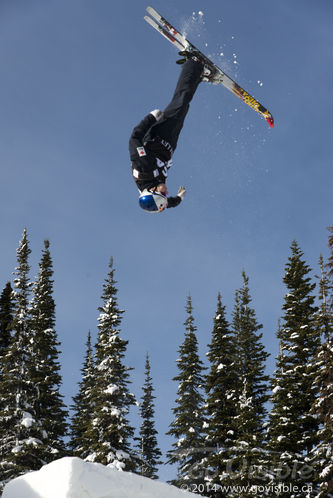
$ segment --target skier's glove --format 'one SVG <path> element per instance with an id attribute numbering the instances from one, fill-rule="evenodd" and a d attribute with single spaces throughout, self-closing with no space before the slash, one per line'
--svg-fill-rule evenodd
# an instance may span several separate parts
<path id="1" fill-rule="evenodd" d="M 150 114 L 154 116 L 157 122 L 158 121 L 163 117 L 163 112 L 161 110 L 157 109 L 150 112 Z"/>
<path id="2" fill-rule="evenodd" d="M 177 194 L 178 198 L 179 196 L 182 201 L 183 201 L 186 193 L 186 190 L 184 186 L 181 186 L 178 191 Z"/>

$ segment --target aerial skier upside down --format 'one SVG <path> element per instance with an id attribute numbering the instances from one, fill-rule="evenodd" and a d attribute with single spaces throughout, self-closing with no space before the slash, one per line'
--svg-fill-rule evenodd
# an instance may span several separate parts
<path id="1" fill-rule="evenodd" d="M 149 15 L 144 18 L 149 24 L 177 48 L 184 59 L 177 62 L 184 63 L 172 100 L 163 112 L 157 109 L 149 113 L 134 129 L 130 138 L 129 146 L 133 178 L 140 192 L 139 201 L 140 207 L 146 211 L 154 213 L 162 211 L 167 208 L 178 206 L 185 196 L 186 191 L 184 187 L 180 187 L 175 197 L 168 197 L 168 191 L 166 185 L 166 179 L 172 162 L 171 158 L 177 146 L 179 136 L 192 99 L 201 81 L 208 81 L 214 84 L 221 84 L 262 116 L 272 129 L 274 125 L 274 119 L 269 111 L 202 53 L 152 7 L 147 7 L 146 11 Z"/>
<path id="2" fill-rule="evenodd" d="M 157 109 L 152 111 L 134 128 L 129 141 L 129 148 L 133 178 L 140 192 L 139 199 L 139 206 L 146 211 L 154 213 L 160 212 L 167 208 L 178 206 L 184 198 L 186 191 L 184 187 L 180 187 L 176 196 L 169 198 L 166 181 L 172 162 L 172 157 L 177 145 L 179 136 L 192 99 L 201 81 L 211 81 L 213 77 L 213 72 L 192 56 L 187 59 L 182 68 L 174 94 L 171 101 L 163 112 Z"/>

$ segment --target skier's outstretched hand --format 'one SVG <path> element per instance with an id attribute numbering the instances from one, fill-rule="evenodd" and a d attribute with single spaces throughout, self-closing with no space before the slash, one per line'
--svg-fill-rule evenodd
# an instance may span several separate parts
<path id="1" fill-rule="evenodd" d="M 184 186 L 180 186 L 178 192 L 177 191 L 177 196 L 181 198 L 182 202 L 183 201 L 186 193 L 186 190 Z"/>
<path id="2" fill-rule="evenodd" d="M 156 120 L 157 121 L 158 121 L 162 118 L 164 114 L 161 110 L 157 109 L 150 112 L 150 114 L 154 116 Z"/>

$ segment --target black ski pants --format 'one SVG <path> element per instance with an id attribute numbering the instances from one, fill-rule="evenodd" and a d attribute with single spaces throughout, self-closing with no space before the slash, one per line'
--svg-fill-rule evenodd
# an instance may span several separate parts
<path id="1" fill-rule="evenodd" d="M 158 137 L 167 141 L 171 146 L 174 152 L 176 148 L 179 136 L 184 123 L 185 118 L 189 109 L 190 103 L 200 82 L 203 69 L 203 65 L 199 62 L 188 60 L 184 64 L 181 72 L 178 81 L 174 94 L 171 101 L 165 109 L 163 118 L 151 127 L 144 138 L 144 143 L 153 140 Z"/>

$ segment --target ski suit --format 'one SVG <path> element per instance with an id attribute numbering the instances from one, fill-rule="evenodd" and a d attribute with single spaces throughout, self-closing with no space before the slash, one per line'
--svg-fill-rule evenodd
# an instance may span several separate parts
<path id="1" fill-rule="evenodd" d="M 187 60 L 184 64 L 173 96 L 171 101 L 165 109 L 162 117 L 158 122 L 153 115 L 149 114 L 134 128 L 129 141 L 129 147 L 132 171 L 133 178 L 140 192 L 147 188 L 153 188 L 161 183 L 165 183 L 171 164 L 171 158 L 177 146 L 178 138 L 184 123 L 185 118 L 189 109 L 189 105 L 200 82 L 203 69 L 203 65 L 199 62 L 191 60 Z M 181 201 L 180 197 L 168 197 L 168 207 L 176 207 Z"/>

